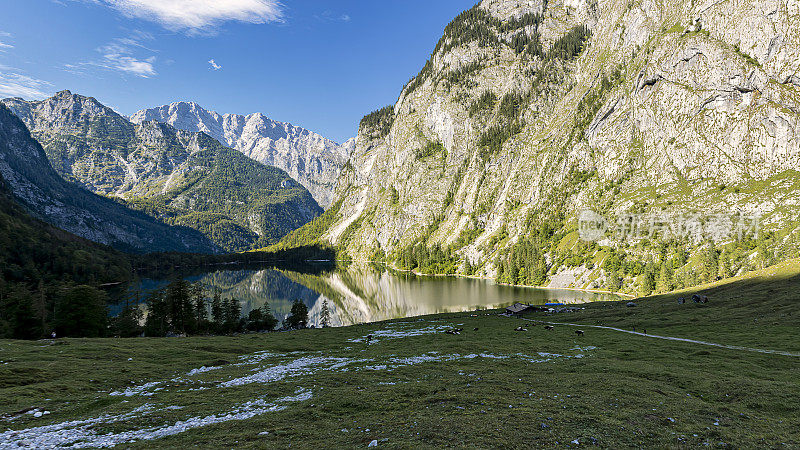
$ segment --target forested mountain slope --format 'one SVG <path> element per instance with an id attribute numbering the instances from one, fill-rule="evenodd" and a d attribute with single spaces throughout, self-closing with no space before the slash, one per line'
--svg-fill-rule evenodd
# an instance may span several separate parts
<path id="1" fill-rule="evenodd" d="M 53 166 L 64 178 L 81 184 L 95 193 L 114 198 L 132 208 L 140 210 L 169 224 L 196 229 L 224 250 L 239 251 L 274 242 L 290 231 L 313 219 L 322 211 L 308 191 L 278 168 L 261 165 L 203 133 L 179 131 L 169 125 L 151 121 L 136 125 L 93 99 L 64 91 L 45 101 L 29 102 L 19 99 L 8 99 L 4 101 L 31 129 L 33 136 L 41 142 Z"/>
<path id="2" fill-rule="evenodd" d="M 340 145 L 309 130 L 287 123 L 272 120 L 259 113 L 246 115 L 224 114 L 206 110 L 194 102 L 176 102 L 171 104 L 136 112 L 131 118 L 131 122 L 138 123 L 153 120 L 169 124 L 178 129 L 197 132 L 203 132 L 223 143 L 264 164 L 277 167 L 287 172 L 297 181 L 307 188 L 322 207 L 327 209 L 331 204 L 337 178 L 354 144 L 354 139 Z"/>
<path id="3" fill-rule="evenodd" d="M 35 219 L 18 203 L 5 182 L 0 175 L 0 338 L 34 339 L 50 333 L 46 330 L 57 315 L 54 310 L 68 308 L 61 300 L 76 284 L 122 283 L 131 277 L 132 269 L 129 257 L 109 247 L 94 243 Z M 80 302 L 85 304 L 87 299 L 82 298 Z"/>
<path id="4" fill-rule="evenodd" d="M 763 266 L 797 253 L 796 220 L 800 198 L 800 139 L 797 134 L 800 106 L 800 5 L 797 1 L 723 2 L 632 2 L 625 0 L 584 0 L 550 1 L 486 0 L 458 16 L 447 28 L 422 71 L 403 88 L 397 103 L 362 119 L 356 148 L 341 175 L 337 197 L 342 205 L 322 239 L 338 245 L 354 258 L 385 259 L 401 268 L 491 276 L 510 283 L 619 289 L 639 293 L 668 290 Z M 762 233 L 711 242 L 711 238 L 616 240 L 607 235 L 597 243 L 578 240 L 577 217 L 586 208 L 613 219 L 628 213 L 707 216 L 719 213 L 760 216 Z"/>
<path id="5" fill-rule="evenodd" d="M 105 282 L 126 280 L 130 275 L 132 268 L 128 258 L 124 255 L 106 246 L 94 243 L 35 219 L 17 202 L 5 181 L 0 178 L 0 297 L 11 284 L 24 283 L 32 287 L 41 282 L 63 282 L 69 280 L 77 282 Z"/>
<path id="6" fill-rule="evenodd" d="M 7 190 L 36 217 L 64 230 L 90 240 L 128 251 L 141 252 L 174 251 L 208 253 L 219 251 L 218 247 L 194 230 L 181 227 L 171 227 L 137 211 L 133 211 L 109 199 L 101 197 L 62 179 L 51 166 L 40 144 L 32 138 L 26 126 L 6 106 L 0 105 L 0 176 L 4 179 Z"/>

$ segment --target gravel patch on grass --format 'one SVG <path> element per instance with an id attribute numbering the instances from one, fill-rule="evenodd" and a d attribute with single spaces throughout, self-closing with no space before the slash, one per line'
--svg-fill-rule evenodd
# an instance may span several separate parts
<path id="1" fill-rule="evenodd" d="M 145 405 L 130 412 L 118 415 L 105 415 L 90 419 L 71 421 L 14 431 L 0 432 L 0 449 L 14 449 L 23 447 L 40 448 L 60 447 L 73 448 L 108 448 L 137 441 L 158 439 L 195 429 L 225 422 L 246 420 L 261 415 L 286 409 L 288 404 L 310 400 L 313 396 L 311 390 L 301 389 L 292 395 L 272 401 L 261 399 L 250 401 L 237 405 L 225 412 L 199 417 L 192 417 L 171 424 L 115 433 L 100 434 L 93 427 L 97 425 L 116 423 L 133 420 L 159 411 L 179 409 L 180 407 L 155 408 L 151 405 Z"/>
<path id="2" fill-rule="evenodd" d="M 282 380 L 288 377 L 294 377 L 310 375 L 323 370 L 337 370 L 342 369 L 351 364 L 372 361 L 368 359 L 334 358 L 332 357 L 302 357 L 287 363 L 264 368 L 251 375 L 236 378 L 222 382 L 217 386 L 224 388 L 239 386 L 255 383 L 268 383 Z"/>
<path id="3" fill-rule="evenodd" d="M 350 339 L 347 341 L 356 343 L 368 341 L 368 336 L 372 336 L 370 342 L 378 342 L 385 339 L 400 339 L 409 337 L 441 333 L 454 327 L 451 326 L 439 325 L 437 326 L 430 326 L 421 328 L 405 329 L 388 328 L 386 329 L 377 330 L 369 335 L 358 338 Z"/>

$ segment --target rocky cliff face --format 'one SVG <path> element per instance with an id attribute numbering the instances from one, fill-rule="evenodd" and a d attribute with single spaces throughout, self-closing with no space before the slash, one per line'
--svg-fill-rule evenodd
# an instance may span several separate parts
<path id="1" fill-rule="evenodd" d="M 40 144 L 34 140 L 25 125 L 11 112 L 0 103 L 0 175 L 16 198 L 35 216 L 57 227 L 93 241 L 113 246 L 122 250 L 140 252 L 174 251 L 204 253 L 216 252 L 220 249 L 195 230 L 179 227 L 171 227 L 138 212 L 130 210 L 112 200 L 98 196 L 63 180 L 52 168 Z"/>
<path id="2" fill-rule="evenodd" d="M 504 250 L 529 237 L 535 224 L 555 214 L 573 223 L 579 210 L 587 207 L 614 214 L 626 211 L 684 211 L 760 213 L 769 227 L 790 227 L 798 206 L 800 83 L 800 5 L 797 1 L 723 2 L 630 2 L 626 0 L 485 0 L 453 21 L 420 74 L 404 87 L 396 104 L 363 120 L 355 150 L 339 181 L 337 196 L 343 200 L 338 219 L 324 237 L 361 259 L 382 253 L 393 255 L 414 242 L 449 247 L 457 257 L 459 273 L 477 265 L 479 274 L 495 276 Z M 577 276 L 562 284 L 588 288 L 600 274 Z M 550 274 L 563 271 L 558 267 L 550 267 Z"/>
<path id="3" fill-rule="evenodd" d="M 176 130 L 171 125 L 150 121 L 136 125 L 93 99 L 64 91 L 49 99 L 38 102 L 10 99 L 4 101 L 30 128 L 35 138 L 41 142 L 53 166 L 65 179 L 79 183 L 95 193 L 118 199 L 127 205 L 173 225 L 181 225 L 197 229 L 225 250 L 239 251 L 271 243 L 317 216 L 322 210 L 306 190 L 278 168 L 264 166 L 227 147 L 203 133 Z"/>
<path id="4" fill-rule="evenodd" d="M 287 123 L 274 121 L 260 114 L 241 115 L 229 114 L 222 115 L 215 112 L 206 110 L 192 102 L 177 102 L 165 106 L 139 111 L 130 118 L 135 124 L 151 120 L 169 124 L 178 129 L 205 133 L 227 146 L 238 150 L 247 156 L 264 164 L 280 168 L 309 190 L 320 205 L 324 208 L 330 206 L 338 175 L 348 156 L 354 140 L 340 145 L 313 132 Z"/>

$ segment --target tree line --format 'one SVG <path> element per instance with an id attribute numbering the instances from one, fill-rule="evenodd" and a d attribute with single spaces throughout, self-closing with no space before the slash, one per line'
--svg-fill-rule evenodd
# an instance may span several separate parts
<path id="1" fill-rule="evenodd" d="M 289 316 L 281 322 L 272 312 L 268 303 L 242 317 L 240 302 L 233 297 L 223 298 L 220 290 L 216 289 L 210 291 L 200 284 L 178 279 L 151 293 L 142 305 L 139 293 L 126 302 L 118 316 L 109 318 L 108 293 L 95 287 L 84 285 L 66 285 L 51 291 L 45 290 L 33 293 L 16 285 L 3 299 L 3 315 L 0 321 L 0 338 L 27 339 L 38 339 L 44 337 L 135 337 L 139 336 L 158 337 L 184 335 L 226 335 L 236 333 L 274 331 L 280 324 L 284 330 L 307 328 L 308 320 L 308 308 L 303 302 L 295 299 Z M 330 311 L 326 299 L 323 309 L 322 326 L 330 325 Z"/>
<path id="2" fill-rule="evenodd" d="M 118 335 L 127 337 L 141 335 L 156 337 L 175 335 L 221 335 L 251 331 L 255 332 L 272 331 L 281 323 L 273 314 L 268 303 L 262 307 L 251 311 L 247 316 L 242 316 L 240 302 L 233 297 L 223 298 L 221 291 L 217 288 L 209 291 L 201 284 L 178 279 L 166 286 L 151 293 L 146 301 L 147 315 L 142 326 L 141 310 L 138 304 L 132 303 L 126 304 L 119 316 L 115 320 L 116 326 L 113 331 Z M 283 328 L 288 329 L 306 328 L 308 320 L 308 310 L 305 304 L 297 300 L 293 303 L 291 315 L 283 321 Z"/>
<path id="3" fill-rule="evenodd" d="M 382 137 L 388 135 L 395 120 L 394 107 L 390 105 L 374 111 L 373 111 L 362 118 L 359 124 L 359 130 L 366 132 L 369 131 L 371 136 L 374 138 Z"/>

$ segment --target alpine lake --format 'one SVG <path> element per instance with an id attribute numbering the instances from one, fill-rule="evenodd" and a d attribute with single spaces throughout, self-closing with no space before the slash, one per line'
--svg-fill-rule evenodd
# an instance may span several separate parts
<path id="1" fill-rule="evenodd" d="M 330 315 L 330 325 L 335 327 L 435 314 L 471 311 L 504 307 L 519 302 L 534 305 L 552 303 L 579 304 L 588 302 L 622 300 L 618 295 L 577 290 L 524 287 L 499 284 L 491 280 L 445 276 L 425 276 L 389 270 L 379 265 L 366 263 L 351 263 L 344 266 L 324 263 L 317 263 L 300 268 L 220 266 L 195 269 L 192 273 L 150 274 L 131 284 L 129 297 L 143 303 L 149 293 L 167 285 L 169 281 L 179 277 L 194 283 L 201 283 L 210 295 L 214 289 L 220 289 L 223 298 L 235 298 L 240 302 L 243 315 L 268 303 L 274 315 L 281 321 L 289 315 L 292 303 L 298 299 L 307 305 L 309 312 L 309 325 L 319 327 L 323 306 L 327 302 Z M 122 308 L 122 304 L 111 305 L 110 313 L 115 316 Z"/>

